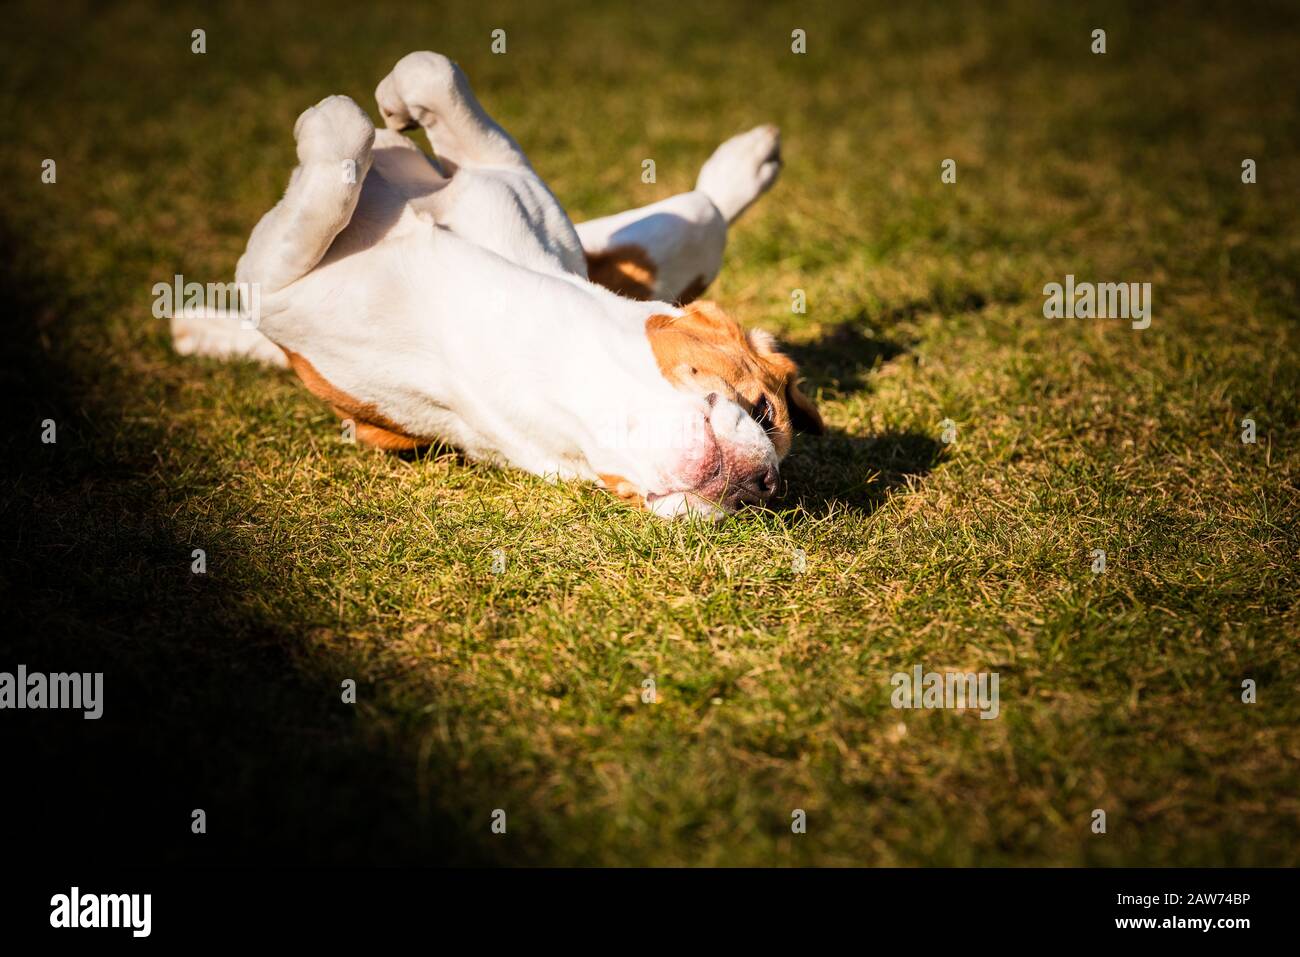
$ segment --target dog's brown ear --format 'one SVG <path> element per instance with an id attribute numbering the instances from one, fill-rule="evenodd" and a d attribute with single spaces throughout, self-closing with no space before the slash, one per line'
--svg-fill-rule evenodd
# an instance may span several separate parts
<path id="1" fill-rule="evenodd" d="M 786 388 L 786 394 L 791 423 L 797 431 L 817 435 L 823 434 L 825 430 L 824 423 L 814 402 L 800 390 L 797 378 L 791 377 Z"/>
<path id="2" fill-rule="evenodd" d="M 751 347 L 787 377 L 785 396 L 792 426 L 795 430 L 809 434 L 822 435 L 825 430 L 824 423 L 814 402 L 800 390 L 797 364 L 781 351 L 774 336 L 762 329 L 749 330 L 748 337 Z"/>

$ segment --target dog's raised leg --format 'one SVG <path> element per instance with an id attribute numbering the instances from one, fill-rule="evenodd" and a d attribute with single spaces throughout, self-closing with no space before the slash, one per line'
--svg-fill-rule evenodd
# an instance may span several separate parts
<path id="1" fill-rule="evenodd" d="M 779 130 L 767 124 L 731 138 L 719 146 L 701 169 L 695 189 L 651 205 L 576 225 L 588 264 L 590 279 L 631 298 L 688 302 L 699 296 L 720 271 L 728 226 L 775 182 L 781 167 Z"/>
<path id="2" fill-rule="evenodd" d="M 461 185 L 433 198 L 430 207 L 439 225 L 518 264 L 541 271 L 587 274 L 581 245 L 570 219 L 517 144 L 478 103 L 462 70 L 445 56 L 426 51 L 405 55 L 376 89 L 376 98 L 386 124 L 392 129 L 407 129 L 419 124 L 425 131 L 445 175 Z"/>
<path id="3" fill-rule="evenodd" d="M 782 166 L 779 129 L 770 123 L 732 137 L 721 144 L 704 164 L 697 179 L 696 190 L 705 193 L 720 211 L 729 224 L 733 222 L 775 183 Z"/>
<path id="4" fill-rule="evenodd" d="M 531 170 L 527 158 L 518 145 L 478 102 L 463 71 L 445 56 L 427 50 L 405 55 L 378 85 L 375 96 L 386 126 L 395 130 L 410 129 L 417 125 L 423 128 L 438 159 L 448 176 L 457 168 L 465 165 L 519 167 Z"/>
<path id="5" fill-rule="evenodd" d="M 236 268 L 236 278 L 245 296 L 255 287 L 257 302 L 305 275 L 318 264 L 339 232 L 349 223 L 370 164 L 375 128 L 366 115 L 349 97 L 332 96 L 307 110 L 298 119 L 294 128 L 300 165 L 293 170 L 284 198 L 259 221 Z M 250 302 L 244 301 L 240 310 L 200 308 L 178 309 L 171 319 L 172 345 L 178 353 L 226 359 L 243 358 L 271 365 L 287 365 L 284 353 L 250 324 Z"/>
<path id="6" fill-rule="evenodd" d="M 238 282 L 259 283 L 263 297 L 279 291 L 315 268 L 340 232 L 347 226 L 355 209 L 371 160 L 375 129 L 367 115 L 349 97 L 339 95 L 328 97 L 301 114 L 294 127 L 299 164 L 293 171 L 283 199 L 256 224 L 236 271 Z"/>

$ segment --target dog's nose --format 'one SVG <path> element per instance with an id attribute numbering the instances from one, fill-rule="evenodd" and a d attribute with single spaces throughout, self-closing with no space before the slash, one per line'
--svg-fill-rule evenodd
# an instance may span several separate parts
<path id="1" fill-rule="evenodd" d="M 762 471 L 747 477 L 733 486 L 729 496 L 730 504 L 734 507 L 747 502 L 764 502 L 771 498 L 776 491 L 778 480 L 778 472 L 775 467 L 769 466 Z"/>

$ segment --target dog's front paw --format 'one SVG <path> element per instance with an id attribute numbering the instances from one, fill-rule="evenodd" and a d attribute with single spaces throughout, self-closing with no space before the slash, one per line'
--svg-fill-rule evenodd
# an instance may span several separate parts
<path id="1" fill-rule="evenodd" d="M 295 123 L 294 132 L 299 160 L 303 165 L 320 162 L 333 163 L 345 160 L 361 161 L 372 147 L 376 128 L 364 111 L 347 96 L 335 95 L 326 98 L 303 112 Z"/>
<path id="2" fill-rule="evenodd" d="M 416 128 L 418 124 L 412 116 L 405 102 L 397 91 L 394 75 L 390 73 L 380 83 L 376 89 L 375 95 L 377 104 L 386 127 L 391 130 L 403 131 Z"/>
<path id="3" fill-rule="evenodd" d="M 403 57 L 380 83 L 375 92 L 376 100 L 387 128 L 398 130 L 410 129 L 418 125 L 427 125 L 436 120 L 438 111 L 447 106 L 457 87 L 457 66 L 444 55 L 422 50 Z"/>
<path id="4" fill-rule="evenodd" d="M 720 522 L 730 514 L 718 505 L 690 492 L 675 492 L 660 496 L 653 496 L 645 501 L 645 510 L 663 519 L 698 520 L 709 522 Z"/>

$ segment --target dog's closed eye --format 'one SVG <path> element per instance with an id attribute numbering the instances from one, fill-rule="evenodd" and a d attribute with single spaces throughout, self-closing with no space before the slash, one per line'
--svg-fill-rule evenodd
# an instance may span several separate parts
<path id="1" fill-rule="evenodd" d="M 773 413 L 772 408 L 766 395 L 760 394 L 759 398 L 753 403 L 749 411 L 750 416 L 767 431 L 771 431 L 774 427 Z"/>

